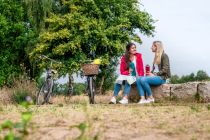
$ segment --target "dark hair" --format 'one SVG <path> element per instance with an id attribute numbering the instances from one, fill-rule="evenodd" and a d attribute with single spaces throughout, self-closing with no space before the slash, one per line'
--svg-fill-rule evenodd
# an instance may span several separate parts
<path id="1" fill-rule="evenodd" d="M 126 69 L 128 70 L 130 65 L 130 61 L 131 63 L 130 58 L 130 49 L 133 45 L 136 46 L 134 43 L 129 43 L 126 45 L 126 49 L 124 57 L 125 57 L 126 65 Z"/>

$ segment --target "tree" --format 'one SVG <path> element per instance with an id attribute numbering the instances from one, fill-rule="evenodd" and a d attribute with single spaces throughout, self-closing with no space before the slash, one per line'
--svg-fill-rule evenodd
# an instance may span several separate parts
<path id="1" fill-rule="evenodd" d="M 175 75 L 171 76 L 170 81 L 172 84 L 176 84 L 189 82 L 198 81 L 205 81 L 210 80 L 210 78 L 207 73 L 202 70 L 199 70 L 196 75 L 193 73 L 192 73 L 189 75 L 184 75 L 180 78 L 179 76 Z"/>
<path id="2" fill-rule="evenodd" d="M 210 80 L 210 78 L 206 72 L 202 70 L 199 70 L 196 75 L 195 79 L 198 81 Z"/>
<path id="3" fill-rule="evenodd" d="M 22 0 L 22 5 L 23 3 L 24 10 L 26 10 L 26 15 L 32 25 L 32 27 L 36 29 L 37 33 L 38 33 L 45 28 L 45 23 L 44 21 L 47 16 L 48 18 L 49 13 L 52 11 L 53 7 L 53 2 L 56 0 Z"/>
<path id="4" fill-rule="evenodd" d="M 179 82 L 179 76 L 177 75 L 172 75 L 170 79 L 170 83 L 174 84 L 178 84 Z"/>
<path id="5" fill-rule="evenodd" d="M 195 81 L 195 74 L 193 73 L 192 72 L 189 76 L 189 80 L 191 81 Z"/>
<path id="6" fill-rule="evenodd" d="M 98 58 L 102 58 L 102 71 L 108 68 L 111 59 L 116 58 L 120 56 L 124 50 L 126 43 L 132 40 L 137 40 L 137 39 L 133 32 L 135 29 L 139 29 L 142 34 L 148 35 L 152 35 L 153 31 L 154 31 L 153 20 L 147 12 L 140 10 L 138 0 L 70 0 L 65 0 L 60 3 L 62 12 L 58 13 L 52 13 L 46 21 L 46 23 L 48 26 L 47 30 L 41 33 L 39 37 L 39 42 L 35 48 L 30 55 L 33 61 L 39 54 L 44 54 L 54 59 L 62 61 L 65 65 L 60 66 L 60 71 L 64 74 L 69 73 L 70 76 L 73 73 L 78 71 L 80 68 L 81 61 L 89 59 Z M 46 66 L 46 62 L 42 61 L 39 65 L 42 67 Z"/>
<path id="7" fill-rule="evenodd" d="M 49 16 L 51 12 L 56 12 L 54 13 L 60 12 L 60 0 L 18 0 L 22 2 L 21 3 L 24 10 L 24 14 L 25 20 L 28 26 L 29 27 L 34 30 L 34 35 L 32 39 L 30 39 L 30 44 L 25 48 L 27 56 L 28 58 L 28 55 L 35 46 L 35 45 L 37 42 L 38 37 L 41 31 L 45 30 L 45 27 L 46 29 L 48 25 L 45 23 L 45 19 Z M 29 60 L 25 65 L 30 72 L 31 73 L 28 73 L 31 78 L 35 78 L 39 77 L 42 72 L 38 67 L 37 68 L 36 62 L 32 62 L 32 64 Z"/>
<path id="8" fill-rule="evenodd" d="M 180 83 L 184 83 L 192 81 L 195 81 L 195 78 L 194 73 L 189 74 L 191 75 L 183 75 L 179 80 Z"/>
<path id="9" fill-rule="evenodd" d="M 120 65 L 119 64 L 117 59 L 116 61 L 117 58 L 114 59 L 114 58 L 110 60 L 110 64 L 107 66 L 105 65 L 103 69 L 102 67 L 102 70 L 97 77 L 96 81 L 97 85 L 96 87 L 98 87 L 97 90 L 99 94 L 101 94 L 105 93 L 105 91 L 112 89 L 113 89 L 114 84 L 113 83 L 116 79 L 117 75 L 116 72 L 116 66 Z"/>
<path id="10" fill-rule="evenodd" d="M 0 63 L 1 67 L 0 72 L 0 86 L 2 86 L 5 84 L 9 85 L 9 83 L 13 78 L 13 77 L 17 76 L 22 73 L 22 71 L 24 67 L 24 63 L 29 62 L 27 56 L 26 51 L 26 47 L 28 44 L 30 39 L 33 38 L 33 30 L 32 30 L 27 26 L 27 22 L 25 22 L 24 15 L 24 11 L 22 6 L 19 0 L 0 0 L 0 48 L 1 46 L 0 53 Z"/>

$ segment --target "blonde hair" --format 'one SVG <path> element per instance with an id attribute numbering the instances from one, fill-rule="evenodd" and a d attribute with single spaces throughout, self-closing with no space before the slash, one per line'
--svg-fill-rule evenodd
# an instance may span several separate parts
<path id="1" fill-rule="evenodd" d="M 154 45 L 157 47 L 157 50 L 156 50 L 154 59 L 153 64 L 157 64 L 157 65 L 161 63 L 161 58 L 163 51 L 164 53 L 163 45 L 161 41 L 154 41 L 153 44 Z"/>

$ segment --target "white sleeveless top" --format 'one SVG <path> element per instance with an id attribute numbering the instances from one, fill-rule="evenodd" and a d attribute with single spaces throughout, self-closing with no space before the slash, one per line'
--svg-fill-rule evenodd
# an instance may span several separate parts
<path id="1" fill-rule="evenodd" d="M 138 74 L 136 64 L 136 56 L 134 56 L 134 60 L 132 61 L 134 64 L 136 73 L 136 77 L 138 77 Z"/>

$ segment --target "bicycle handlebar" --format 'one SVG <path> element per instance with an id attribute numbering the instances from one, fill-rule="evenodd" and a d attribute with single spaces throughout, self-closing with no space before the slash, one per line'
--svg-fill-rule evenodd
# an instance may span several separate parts
<path id="1" fill-rule="evenodd" d="M 39 58 L 45 58 L 53 62 L 60 63 L 61 65 L 62 62 L 57 61 L 48 57 L 45 55 L 40 55 Z"/>

